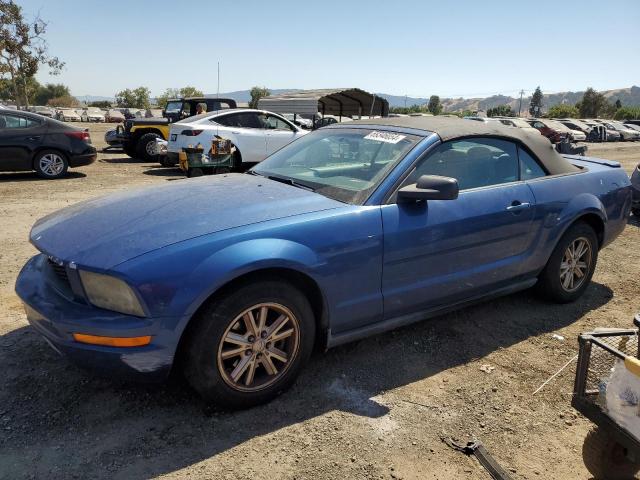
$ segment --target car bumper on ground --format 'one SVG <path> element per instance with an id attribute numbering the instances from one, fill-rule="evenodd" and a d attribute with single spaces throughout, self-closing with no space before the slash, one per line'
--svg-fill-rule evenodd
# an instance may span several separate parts
<path id="1" fill-rule="evenodd" d="M 104 376 L 136 381 L 157 382 L 164 380 L 170 372 L 177 342 L 175 336 L 162 327 L 163 322 L 170 319 L 141 318 L 97 308 L 76 298 L 59 283 L 59 279 L 51 267 L 46 255 L 40 254 L 30 259 L 19 274 L 15 288 L 25 307 L 28 321 L 53 349 L 79 366 Z M 137 347 L 113 347 L 79 343 L 74 338 L 74 333 L 102 337 L 129 338 L 151 336 L 151 341 L 148 345 Z"/>

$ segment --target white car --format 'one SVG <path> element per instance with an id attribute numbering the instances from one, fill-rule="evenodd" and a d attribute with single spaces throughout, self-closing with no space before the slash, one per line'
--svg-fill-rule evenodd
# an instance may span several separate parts
<path id="1" fill-rule="evenodd" d="M 178 160 L 178 154 L 186 147 L 195 147 L 199 144 L 206 149 L 210 148 L 212 139 L 216 136 L 231 140 L 238 153 L 238 161 L 247 164 L 258 163 L 272 153 L 293 141 L 308 133 L 283 117 L 267 111 L 251 109 L 229 109 L 194 116 L 172 124 L 170 128 L 169 142 L 167 149 L 167 165 L 176 164 Z"/>
<path id="2" fill-rule="evenodd" d="M 81 121 L 81 117 L 74 109 L 70 108 L 60 108 L 56 113 L 56 119 L 62 121 L 66 122 L 77 121 L 77 122 Z"/>
<path id="3" fill-rule="evenodd" d="M 105 122 L 105 115 L 104 111 L 97 107 L 88 107 L 82 110 L 81 117 L 83 122 Z"/>
<path id="4" fill-rule="evenodd" d="M 498 119 L 501 123 L 508 126 L 520 128 L 531 133 L 541 134 L 539 130 L 532 127 L 531 125 L 521 118 L 517 117 L 493 117 Z"/>

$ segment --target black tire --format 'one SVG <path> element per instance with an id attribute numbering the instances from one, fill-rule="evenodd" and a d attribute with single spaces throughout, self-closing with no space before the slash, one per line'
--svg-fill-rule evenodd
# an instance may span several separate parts
<path id="1" fill-rule="evenodd" d="M 148 148 L 149 145 L 155 143 L 155 139 L 161 139 L 162 137 L 155 133 L 148 133 L 143 135 L 138 139 L 136 147 L 136 151 L 137 157 L 147 162 L 154 162 L 158 161 L 158 155 L 153 155 L 149 153 Z"/>
<path id="2" fill-rule="evenodd" d="M 68 161 L 66 157 L 63 153 L 56 150 L 44 150 L 39 152 L 38 152 L 34 158 L 33 167 L 36 172 L 41 178 L 50 179 L 55 179 L 63 177 L 66 175 L 68 168 Z"/>
<path id="3" fill-rule="evenodd" d="M 598 252 L 598 240 L 593 228 L 583 222 L 577 222 L 567 230 L 554 249 L 545 267 L 538 277 L 537 289 L 540 294 L 547 299 L 559 303 L 568 303 L 574 301 L 580 297 L 588 286 L 596 267 Z M 590 255 L 585 272 L 575 287 L 570 289 L 564 286 L 561 280 L 561 264 L 570 245 L 583 239 L 589 243 Z"/>
<path id="4" fill-rule="evenodd" d="M 314 316 L 307 298 L 293 285 L 274 277 L 243 284 L 223 294 L 207 305 L 193 321 L 186 338 L 184 371 L 187 381 L 205 400 L 226 409 L 242 409 L 268 402 L 289 388 L 294 382 L 303 366 L 309 358 L 313 349 L 315 330 Z M 224 336 L 237 331 L 242 312 L 262 304 L 277 305 L 285 309 L 292 315 L 299 334 L 280 341 L 295 342 L 295 349 L 290 352 L 289 362 L 282 364 L 278 363 L 280 370 L 273 376 L 266 371 L 266 362 L 262 360 L 263 364 L 257 363 L 255 377 L 267 382 L 266 386 L 249 386 L 255 390 L 242 391 L 230 384 L 230 376 L 224 377 L 225 366 L 224 361 L 218 361 L 222 351 Z M 268 352 L 254 347 L 248 347 L 250 353 L 244 352 L 226 369 L 236 368 L 246 355 L 252 358 L 260 358 L 259 351 Z M 270 327 L 264 327 L 262 338 L 270 338 L 263 336 Z M 272 320 L 271 326 L 277 322 Z M 267 342 L 265 347 L 270 348 Z"/>
<path id="5" fill-rule="evenodd" d="M 200 168 L 189 168 L 187 172 L 187 177 L 192 178 L 199 177 L 204 175 L 204 171 Z"/>
<path id="6" fill-rule="evenodd" d="M 136 149 L 136 144 L 132 142 L 125 142 L 122 147 L 124 152 L 130 157 L 134 159 L 137 158 Z"/>
<path id="7" fill-rule="evenodd" d="M 636 478 L 636 474 L 640 471 L 640 464 L 631 461 L 627 455 L 626 449 L 612 438 L 602 429 L 598 427 L 594 427 L 588 433 L 584 440 L 582 452 L 584 464 L 588 471 L 593 475 L 596 480 L 627 480 Z"/>

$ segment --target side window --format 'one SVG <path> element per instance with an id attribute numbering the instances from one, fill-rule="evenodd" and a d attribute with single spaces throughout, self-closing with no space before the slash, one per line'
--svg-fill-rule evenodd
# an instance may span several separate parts
<path id="1" fill-rule="evenodd" d="M 252 128 L 261 129 L 266 128 L 261 121 L 258 114 L 252 112 L 244 113 L 238 114 L 240 121 L 240 126 L 244 128 Z"/>
<path id="2" fill-rule="evenodd" d="M 546 174 L 542 168 L 534 158 L 525 150 L 519 147 L 518 148 L 518 154 L 520 165 L 520 180 L 527 180 L 546 176 Z"/>
<path id="3" fill-rule="evenodd" d="M 220 117 L 216 117 L 209 120 L 212 122 L 214 122 L 224 126 L 235 127 L 240 127 L 239 123 L 238 114 L 231 114 L 229 115 L 225 115 Z"/>
<path id="4" fill-rule="evenodd" d="M 2 114 L 0 117 L 0 128 L 12 129 L 27 128 L 34 127 L 40 125 L 39 121 L 23 117 L 6 114 Z"/>
<path id="5" fill-rule="evenodd" d="M 500 184 L 517 181 L 519 176 L 518 165 L 517 148 L 515 144 L 509 141 L 489 138 L 475 138 L 471 139 L 459 140 L 447 142 L 441 145 L 418 165 L 415 170 L 409 177 L 408 183 L 415 183 L 421 175 L 437 175 L 450 177 L 458 179 L 459 189 L 463 190 Z"/>
<path id="6" fill-rule="evenodd" d="M 269 129 L 292 131 L 291 127 L 288 123 L 277 117 L 270 115 L 263 115 L 262 118 L 265 123 L 266 121 L 266 128 Z"/>

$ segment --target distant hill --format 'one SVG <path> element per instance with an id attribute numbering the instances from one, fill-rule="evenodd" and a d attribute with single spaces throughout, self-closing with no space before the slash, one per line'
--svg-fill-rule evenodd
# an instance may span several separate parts
<path id="1" fill-rule="evenodd" d="M 496 95 L 483 98 L 440 98 L 445 111 L 456 111 L 469 110 L 473 111 L 484 110 L 506 104 L 510 106 L 514 111 L 518 110 L 519 98 L 501 95 Z M 618 99 L 626 106 L 640 106 L 640 86 L 601 91 L 612 104 Z M 544 95 L 543 106 L 543 111 L 547 111 L 550 106 L 562 103 L 574 104 L 582 99 L 584 91 L 576 92 L 561 92 Z M 386 99 L 391 107 L 400 107 L 416 105 L 422 105 L 428 103 L 428 97 L 409 97 L 380 93 L 375 94 Z M 220 97 L 231 98 L 240 103 L 248 103 L 250 99 L 250 90 L 235 91 L 220 93 Z M 103 101 L 115 101 L 114 97 L 85 95 L 75 97 L 82 102 Z M 270 93 L 274 95 L 298 91 L 301 89 L 272 89 Z M 531 97 L 523 97 L 522 104 L 522 112 L 527 111 Z M 206 95 L 214 98 L 215 94 L 206 94 Z"/>
<path id="2" fill-rule="evenodd" d="M 498 95 L 482 98 L 473 98 L 441 99 L 445 111 L 456 111 L 469 110 L 473 111 L 484 110 L 502 105 L 509 105 L 514 111 L 518 111 L 519 103 L 519 98 Z M 631 86 L 633 87 L 602 91 L 606 98 L 613 104 L 618 98 L 624 106 L 640 106 L 640 87 L 636 86 Z M 577 92 L 563 92 L 548 94 L 544 94 L 543 105 L 543 112 L 547 111 L 553 105 L 565 103 L 573 105 L 582 99 L 584 91 Z M 531 97 L 523 97 L 522 104 L 522 112 L 527 112 Z"/>

